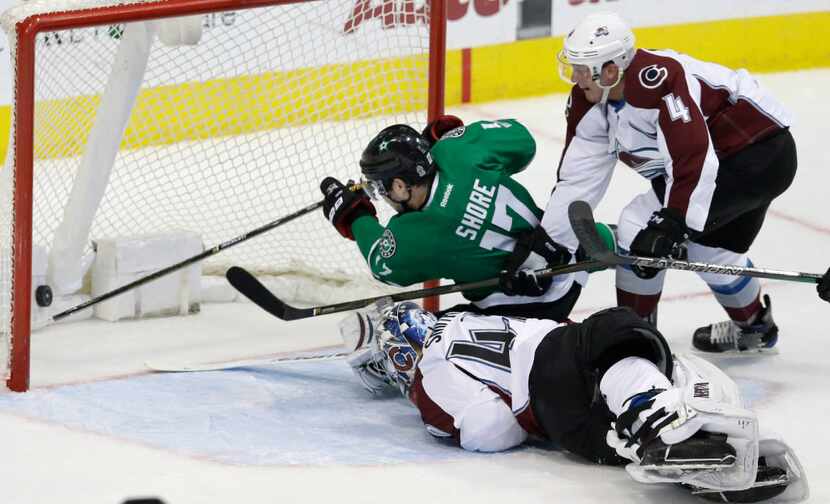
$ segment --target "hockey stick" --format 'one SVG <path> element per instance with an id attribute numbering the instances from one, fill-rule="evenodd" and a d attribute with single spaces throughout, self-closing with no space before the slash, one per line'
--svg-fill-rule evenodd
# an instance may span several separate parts
<path id="1" fill-rule="evenodd" d="M 745 267 L 734 265 L 726 265 L 686 261 L 669 258 L 654 258 L 617 254 L 607 249 L 596 230 L 594 219 L 590 205 L 583 201 L 573 201 L 569 207 L 569 219 L 573 230 L 582 246 L 588 255 L 607 265 L 616 265 L 647 267 L 661 269 L 669 269 L 773 279 L 815 284 L 821 280 L 822 275 L 818 274 Z"/>
<path id="2" fill-rule="evenodd" d="M 207 363 L 201 364 L 182 361 L 166 361 L 162 360 L 145 362 L 145 367 L 153 371 L 162 372 L 201 372 L 216 371 L 275 364 L 288 364 L 300 362 L 335 360 L 350 355 L 350 351 L 341 350 L 315 353 L 304 352 L 278 357 L 274 356 L 214 363 Z"/>
<path id="3" fill-rule="evenodd" d="M 305 207 L 295 212 L 277 219 L 248 232 L 210 248 L 196 255 L 169 266 L 105 293 L 51 316 L 46 322 L 56 322 L 75 313 L 152 281 L 218 253 L 224 250 L 275 228 L 322 207 L 322 200 Z M 352 186 L 351 190 L 357 190 L 358 186 Z"/>
<path id="4" fill-rule="evenodd" d="M 229 281 L 237 290 L 266 311 L 279 318 L 288 321 L 318 316 L 362 308 L 374 302 L 385 298 L 394 301 L 401 301 L 425 297 L 442 295 L 467 290 L 497 287 L 500 279 L 494 278 L 473 282 L 440 286 L 432 288 L 418 289 L 391 294 L 366 298 L 345 302 L 308 308 L 297 308 L 289 305 L 278 298 L 248 271 L 240 267 L 234 266 L 227 271 L 226 276 Z M 546 269 L 535 270 L 536 275 L 545 278 L 565 274 L 584 271 L 597 271 L 605 268 L 601 261 L 590 260 Z"/>

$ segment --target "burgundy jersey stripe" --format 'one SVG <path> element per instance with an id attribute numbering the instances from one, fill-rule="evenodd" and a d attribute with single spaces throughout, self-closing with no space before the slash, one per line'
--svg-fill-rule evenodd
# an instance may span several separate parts
<path id="1" fill-rule="evenodd" d="M 454 418 L 445 411 L 431 399 L 425 390 L 422 383 L 423 377 L 419 368 L 416 372 L 413 385 L 410 390 L 410 399 L 416 406 L 419 409 L 423 423 L 433 427 L 452 436 L 456 443 L 460 443 L 460 431 L 454 427 Z"/>
<path id="2" fill-rule="evenodd" d="M 530 407 L 528 406 L 516 416 L 517 421 L 522 428 L 527 432 L 536 436 L 542 437 L 546 437 L 544 432 L 539 425 Z M 512 409 L 512 397 L 497 387 L 488 384 L 488 388 L 498 395 L 505 404 Z"/>
<path id="3" fill-rule="evenodd" d="M 701 106 L 706 117 L 715 151 L 719 159 L 726 157 L 763 138 L 782 127 L 782 126 L 760 110 L 755 104 L 743 98 L 733 104 L 729 99 L 729 90 L 715 88 L 703 80 L 698 78 L 701 88 Z"/>
<path id="4" fill-rule="evenodd" d="M 672 171 L 673 181 L 666 206 L 679 210 L 685 215 L 688 208 L 692 193 L 698 185 L 709 148 L 709 136 L 706 121 L 699 107 L 690 94 L 683 66 L 674 59 L 639 50 L 626 73 L 624 93 L 627 101 L 634 107 L 659 110 L 658 123 L 663 134 L 672 162 Z"/>

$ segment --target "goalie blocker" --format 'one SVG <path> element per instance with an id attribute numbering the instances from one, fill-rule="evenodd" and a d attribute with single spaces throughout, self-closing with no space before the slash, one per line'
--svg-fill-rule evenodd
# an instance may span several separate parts
<path id="1" fill-rule="evenodd" d="M 759 434 L 756 414 L 742 406 L 737 385 L 713 365 L 693 356 L 673 356 L 662 335 L 627 309 L 606 309 L 577 324 L 559 325 L 551 321 L 486 316 L 462 312 L 449 313 L 437 320 L 413 303 L 397 303 L 349 316 L 340 326 L 347 347 L 356 349 L 349 363 L 366 387 L 375 394 L 395 385 L 415 404 L 429 433 L 455 440 L 462 448 L 479 451 L 500 451 L 523 443 L 531 434 L 548 438 L 569 451 L 601 464 L 624 465 L 632 478 L 642 483 L 677 483 L 698 496 L 722 502 L 754 502 L 774 498 L 776 502 L 797 502 L 809 496 L 806 478 L 796 456 L 783 440 Z M 485 365 L 487 358 L 497 360 L 502 365 Z M 500 342 L 506 343 L 500 352 L 496 347 Z M 465 357 L 472 351 L 478 358 Z"/>

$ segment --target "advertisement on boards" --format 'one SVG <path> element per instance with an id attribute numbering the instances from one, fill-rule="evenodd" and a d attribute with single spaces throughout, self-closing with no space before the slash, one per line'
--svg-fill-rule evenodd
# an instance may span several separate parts
<path id="1" fill-rule="evenodd" d="M 584 17 L 592 12 L 605 11 L 613 11 L 619 14 L 633 27 L 645 27 L 765 16 L 824 11 L 828 10 L 828 0 L 732 0 L 728 1 L 717 0 L 672 1 L 658 0 L 553 0 L 551 32 L 555 37 L 565 35 Z"/>
<path id="2" fill-rule="evenodd" d="M 455 49 L 512 42 L 517 39 L 518 14 L 519 0 L 447 0 L 447 49 Z"/>

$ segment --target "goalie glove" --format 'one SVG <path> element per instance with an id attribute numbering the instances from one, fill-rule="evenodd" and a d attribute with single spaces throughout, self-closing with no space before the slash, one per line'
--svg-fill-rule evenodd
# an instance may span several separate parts
<path id="1" fill-rule="evenodd" d="M 397 390 L 397 385 L 386 372 L 385 363 L 385 355 L 380 351 L 371 348 L 367 348 L 349 356 L 346 360 L 353 372 L 357 375 L 365 389 L 373 394 L 377 394 L 390 389 Z"/>
<path id="2" fill-rule="evenodd" d="M 344 343 L 346 350 L 354 352 L 346 360 L 365 388 L 370 392 L 374 394 L 382 392 L 390 386 L 396 386 L 394 380 L 387 374 L 385 364 L 385 356 L 380 347 L 378 340 L 378 324 L 382 317 L 381 311 L 392 302 L 384 297 L 364 310 L 354 312 L 340 321 L 338 328 Z"/>
<path id="3" fill-rule="evenodd" d="M 338 327 L 341 336 L 346 350 L 352 352 L 357 352 L 368 348 L 375 349 L 379 349 L 377 341 L 377 321 L 380 320 L 378 314 L 369 310 L 353 312 L 339 322 Z"/>

